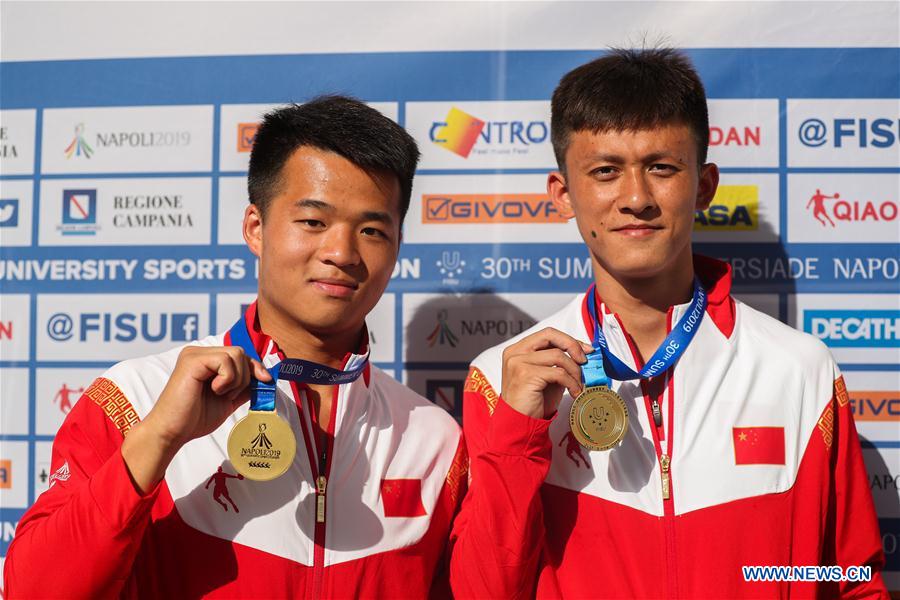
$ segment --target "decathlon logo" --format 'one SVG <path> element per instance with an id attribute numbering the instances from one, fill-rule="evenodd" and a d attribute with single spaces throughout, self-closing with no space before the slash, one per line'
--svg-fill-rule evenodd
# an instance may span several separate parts
<path id="1" fill-rule="evenodd" d="M 900 310 L 805 310 L 804 315 L 804 330 L 820 339 L 829 347 L 858 348 L 873 348 L 900 347 Z"/>
<path id="2" fill-rule="evenodd" d="M 852 147 L 859 148 L 888 148 L 896 145 L 900 139 L 900 119 L 878 118 L 874 119 L 862 118 L 837 118 L 829 120 L 824 120 L 817 118 L 808 118 L 801 123 L 797 132 L 800 142 L 808 147 L 817 148 L 827 145 L 834 148 Z"/>
<path id="3" fill-rule="evenodd" d="M 177 342 L 195 340 L 198 333 L 199 315 L 195 313 L 165 313 L 159 314 L 139 313 L 81 313 L 74 317 L 67 313 L 56 313 L 49 317 L 46 326 L 47 335 L 54 341 L 65 342 L 74 339 L 80 342 L 131 342 L 137 340 L 152 342 L 170 341 Z"/>

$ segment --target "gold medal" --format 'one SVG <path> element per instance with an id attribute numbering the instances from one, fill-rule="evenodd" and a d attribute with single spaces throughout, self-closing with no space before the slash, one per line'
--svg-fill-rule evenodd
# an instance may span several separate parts
<path id="1" fill-rule="evenodd" d="M 628 411 L 623 399 L 607 386 L 594 386 L 585 388 L 573 402 L 570 413 L 570 427 L 573 434 L 582 446 L 590 450 L 607 450 L 618 445 L 624 438 L 628 429 Z"/>
<path id="2" fill-rule="evenodd" d="M 292 464 L 296 451 L 296 439 L 288 422 L 273 411 L 251 411 L 233 426 L 228 439 L 228 453 L 230 461 L 236 470 L 246 478 L 259 481 L 269 481 L 283 474 Z"/>

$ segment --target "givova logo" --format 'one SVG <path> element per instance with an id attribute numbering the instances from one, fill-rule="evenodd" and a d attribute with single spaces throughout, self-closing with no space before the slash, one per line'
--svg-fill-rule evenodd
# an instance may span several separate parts
<path id="1" fill-rule="evenodd" d="M 250 123 L 238 123 L 237 128 L 237 153 L 247 153 L 251 152 L 260 123 L 256 122 L 252 122 Z"/>
<path id="2" fill-rule="evenodd" d="M 103 313 L 97 312 L 76 314 L 74 317 L 68 313 L 59 312 L 50 316 L 46 324 L 46 332 L 50 339 L 59 342 L 63 342 L 74 339 L 80 342 L 130 342 L 137 340 L 152 342 L 169 341 L 178 342 L 195 340 L 199 330 L 199 315 L 195 313 Z"/>
<path id="3" fill-rule="evenodd" d="M 422 224 L 522 223 L 563 223 L 568 220 L 561 216 L 546 194 L 449 194 L 433 195 L 424 194 L 423 199 Z"/>
<path id="4" fill-rule="evenodd" d="M 819 338 L 829 347 L 844 348 L 900 348 L 900 310 L 834 310 L 806 309 L 804 313 L 803 327 L 805 331 Z"/>
<path id="5" fill-rule="evenodd" d="M 759 188 L 755 185 L 720 185 L 712 202 L 707 210 L 695 212 L 694 231 L 756 231 L 759 227 Z"/>

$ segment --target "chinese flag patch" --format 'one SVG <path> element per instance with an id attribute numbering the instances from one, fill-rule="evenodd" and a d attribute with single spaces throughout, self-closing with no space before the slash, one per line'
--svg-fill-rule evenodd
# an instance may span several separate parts
<path id="1" fill-rule="evenodd" d="M 421 500 L 421 479 L 382 479 L 381 484 L 381 494 L 385 517 L 414 517 L 427 515 Z"/>
<path id="2" fill-rule="evenodd" d="M 733 427 L 733 438 L 735 461 L 736 465 L 766 464 L 771 465 L 785 465 L 785 450 L 784 427 Z"/>

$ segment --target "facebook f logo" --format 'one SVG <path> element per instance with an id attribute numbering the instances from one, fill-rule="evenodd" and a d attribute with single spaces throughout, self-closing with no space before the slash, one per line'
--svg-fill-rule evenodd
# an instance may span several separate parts
<path id="1" fill-rule="evenodd" d="M 172 315 L 171 319 L 172 327 L 172 341 L 192 341 L 196 339 L 198 331 L 198 315 L 195 313 L 177 313 Z"/>

